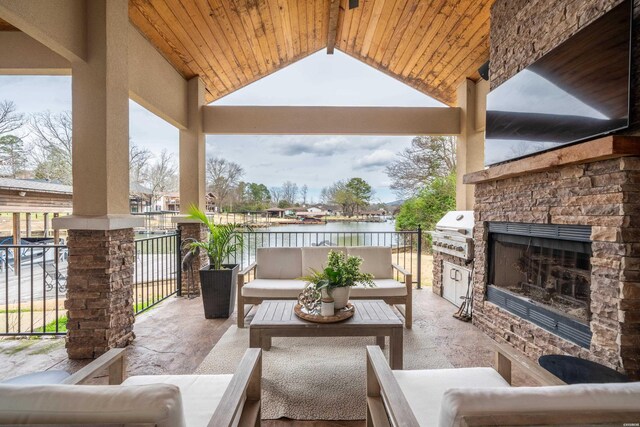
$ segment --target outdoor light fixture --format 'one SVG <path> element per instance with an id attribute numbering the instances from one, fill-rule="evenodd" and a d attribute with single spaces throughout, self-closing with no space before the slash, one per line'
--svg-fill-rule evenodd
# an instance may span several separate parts
<path id="1" fill-rule="evenodd" d="M 349 0 L 349 8 L 350 10 L 358 7 L 359 5 L 359 0 Z"/>
<path id="2" fill-rule="evenodd" d="M 17 194 L 21 197 L 25 197 L 26 196 L 26 192 L 25 191 L 21 191 Z"/>

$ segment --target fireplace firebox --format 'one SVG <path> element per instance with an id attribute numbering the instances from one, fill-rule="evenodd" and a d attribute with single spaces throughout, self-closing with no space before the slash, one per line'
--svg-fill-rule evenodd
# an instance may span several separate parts
<path id="1" fill-rule="evenodd" d="M 591 227 L 540 224 L 500 223 L 489 223 L 489 284 L 487 288 L 487 299 L 505 309 L 566 339 L 588 348 L 591 338 L 591 333 L 589 325 L 590 318 L 591 240 Z"/>

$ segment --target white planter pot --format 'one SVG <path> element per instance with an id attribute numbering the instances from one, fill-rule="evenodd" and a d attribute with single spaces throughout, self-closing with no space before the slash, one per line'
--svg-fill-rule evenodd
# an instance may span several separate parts
<path id="1" fill-rule="evenodd" d="M 334 300 L 334 305 L 335 311 L 344 308 L 347 304 L 349 300 L 350 292 L 351 287 L 342 287 L 340 288 L 333 288 L 331 295 Z"/>

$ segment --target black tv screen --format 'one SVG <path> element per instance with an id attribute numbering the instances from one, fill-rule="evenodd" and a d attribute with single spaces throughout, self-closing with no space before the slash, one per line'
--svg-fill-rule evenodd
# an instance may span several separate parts
<path id="1" fill-rule="evenodd" d="M 485 165 L 494 165 L 573 143 L 582 141 L 623 129 L 629 125 L 629 103 L 632 5 L 630 0 L 625 1 L 580 31 L 537 61 L 490 92 L 487 98 L 487 113 L 485 155 Z"/>

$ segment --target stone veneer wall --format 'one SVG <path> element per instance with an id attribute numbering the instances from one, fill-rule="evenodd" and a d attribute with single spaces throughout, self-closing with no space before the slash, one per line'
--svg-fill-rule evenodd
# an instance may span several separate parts
<path id="1" fill-rule="evenodd" d="M 65 304 L 67 311 L 67 352 L 71 359 L 95 358 L 113 347 L 124 347 L 134 339 L 133 326 L 134 322 L 132 281 L 134 269 L 134 231 L 130 228 L 110 231 L 87 231 L 69 230 L 68 239 L 69 258 L 67 283 L 68 289 Z"/>
<path id="2" fill-rule="evenodd" d="M 562 353 L 590 359 L 626 372 L 634 378 L 640 379 L 640 157 L 628 157 L 557 168 L 551 171 L 535 173 L 476 185 L 475 226 L 474 314 L 473 323 L 499 341 L 507 341 L 527 354 L 536 358 L 543 354 Z M 487 221 L 532 223 L 592 225 L 591 328 L 593 335 L 591 349 L 584 349 L 485 301 L 488 263 L 487 244 Z"/>
<path id="3" fill-rule="evenodd" d="M 473 271 L 474 265 L 473 261 L 467 264 L 464 259 L 448 254 L 435 251 L 433 253 L 433 276 L 432 291 L 439 296 L 443 296 L 443 262 L 446 261 L 459 266 Z"/>
<path id="4" fill-rule="evenodd" d="M 208 235 L 208 231 L 205 226 L 199 223 L 180 223 L 178 226 L 181 232 L 181 237 L 182 241 L 189 238 L 195 239 L 199 241 L 206 239 Z M 201 249 L 200 254 L 200 264 L 196 263 L 194 266 L 194 273 L 193 277 L 195 286 L 192 287 L 191 295 L 200 295 L 201 286 L 200 285 L 200 280 L 199 269 L 207 265 L 208 265 L 208 257 Z M 188 286 L 188 275 L 184 272 L 182 275 L 182 296 L 187 296 Z"/>
<path id="5" fill-rule="evenodd" d="M 496 0 L 491 11 L 490 50 L 490 82 L 493 89 L 538 59 L 610 9 L 619 4 L 620 0 Z M 636 53 L 632 57 L 631 95 L 631 125 L 626 134 L 639 134 L 640 127 L 640 55 L 636 54 L 640 51 L 640 0 L 634 0 L 634 29 L 632 45 Z"/>

